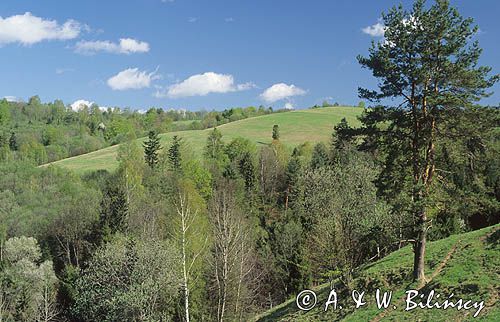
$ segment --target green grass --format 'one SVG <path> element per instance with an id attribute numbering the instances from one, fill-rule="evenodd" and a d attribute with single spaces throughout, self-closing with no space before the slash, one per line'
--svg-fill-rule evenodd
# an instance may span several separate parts
<path id="1" fill-rule="evenodd" d="M 322 141 L 327 142 L 331 137 L 333 126 L 339 123 L 344 116 L 351 125 L 359 125 L 357 118 L 361 113 L 363 109 L 352 107 L 330 107 L 310 110 L 299 110 L 290 112 L 271 114 L 242 120 L 219 126 L 218 129 L 222 132 L 224 141 L 228 142 L 233 139 L 239 137 L 247 138 L 259 145 L 268 144 L 272 141 L 271 135 L 273 125 L 278 124 L 280 128 L 281 140 L 286 146 L 292 147 L 307 141 L 315 143 Z M 82 155 L 57 161 L 52 163 L 59 166 L 73 170 L 78 173 L 84 173 L 90 171 L 103 169 L 111 171 L 117 167 L 116 156 L 118 146 L 113 146 Z M 162 145 L 169 146 L 172 136 L 177 135 L 187 143 L 196 156 L 201 156 L 208 134 L 212 129 L 194 130 L 165 133 L 161 135 Z M 141 137 L 140 141 L 145 140 Z"/>
<path id="2" fill-rule="evenodd" d="M 467 311 L 450 308 L 446 310 L 436 309 L 416 309 L 405 313 L 405 291 L 418 288 L 416 284 L 411 282 L 412 250 L 407 246 L 370 265 L 363 267 L 355 280 L 355 289 L 366 292 L 367 306 L 354 311 L 349 295 L 337 284 L 339 304 L 344 298 L 345 306 L 342 310 L 324 312 L 322 306 L 328 297 L 330 290 L 328 285 L 321 285 L 315 289 L 318 299 L 318 306 L 307 312 L 298 311 L 294 298 L 255 318 L 258 322 L 271 321 L 370 321 L 378 318 L 382 321 L 470 321 L 476 309 Z M 426 275 L 428 279 L 432 277 L 431 281 L 421 289 L 421 293 L 432 290 L 441 295 L 441 301 L 453 293 L 455 298 L 471 299 L 475 301 L 485 301 L 485 307 L 474 321 L 500 321 L 500 309 L 497 304 L 500 286 L 500 224 L 465 234 L 455 235 L 445 239 L 428 243 L 426 259 Z M 393 290 L 393 298 L 390 308 L 385 312 L 376 308 L 374 296 L 377 287 L 383 291 Z M 396 310 L 391 306 L 396 304 Z"/>

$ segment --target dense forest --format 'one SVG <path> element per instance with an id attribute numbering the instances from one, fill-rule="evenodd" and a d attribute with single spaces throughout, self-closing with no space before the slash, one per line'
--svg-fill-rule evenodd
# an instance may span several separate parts
<path id="1" fill-rule="evenodd" d="M 360 96 L 371 103 L 360 118 L 362 127 L 352 128 L 345 120 L 332 126 L 331 142 L 306 142 L 293 148 L 282 145 L 279 123 L 268 131 L 273 143 L 257 145 L 243 137 L 227 141 L 216 126 L 240 118 L 270 113 L 270 109 L 234 109 L 221 112 L 179 114 L 152 109 L 143 115 L 133 111 L 101 111 L 98 107 L 69 111 L 60 101 L 44 105 L 35 97 L 25 104 L 0 101 L 0 320 L 11 321 L 248 321 L 256 314 L 277 305 L 306 288 L 338 278 L 348 289 L 360 265 L 379 259 L 409 243 L 415 250 L 415 269 L 407 275 L 416 280 L 424 279 L 421 263 L 426 240 L 435 240 L 500 222 L 500 108 L 477 104 L 499 77 L 489 75 L 491 68 L 476 67 L 480 52 L 478 45 L 469 45 L 472 21 L 461 17 L 446 1 L 438 1 L 428 10 L 418 0 L 410 13 L 397 6 L 385 15 L 386 41 L 372 46 L 368 57 L 358 57 L 359 62 L 381 80 L 378 90 L 360 89 Z M 35 165 L 120 143 L 116 172 L 96 171 L 80 176 L 55 166 L 39 167 Z M 210 128 L 202 158 L 195 156 L 180 134 L 162 147 L 157 133 L 170 130 L 178 120 L 197 120 L 189 127 Z M 384 99 L 401 98 L 403 103 L 392 107 Z M 148 134 L 143 146 L 131 139 Z M 434 28 L 419 30 L 417 21 Z"/>

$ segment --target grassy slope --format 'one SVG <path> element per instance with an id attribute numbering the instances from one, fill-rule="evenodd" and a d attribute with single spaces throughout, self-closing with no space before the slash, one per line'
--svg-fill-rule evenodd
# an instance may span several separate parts
<path id="1" fill-rule="evenodd" d="M 357 116 L 361 114 L 362 109 L 350 107 L 332 107 L 310 110 L 301 110 L 284 113 L 279 113 L 256 117 L 226 124 L 218 127 L 224 136 L 224 141 L 228 142 L 232 139 L 238 137 L 248 138 L 257 144 L 271 143 L 272 126 L 277 123 L 280 127 L 281 140 L 285 145 L 294 146 L 307 141 L 316 142 L 329 140 L 333 128 L 344 116 L 352 126 L 358 124 Z M 101 169 L 114 170 L 117 165 L 116 158 L 117 146 L 113 146 L 101 150 L 78 156 L 61 160 L 53 163 L 60 166 L 74 170 L 79 173 Z M 164 133 L 161 137 L 163 146 L 168 145 L 173 135 L 181 136 L 196 155 L 201 155 L 204 146 L 210 129 Z"/>
<path id="2" fill-rule="evenodd" d="M 427 248 L 426 267 L 427 279 L 432 279 L 422 290 L 434 290 L 442 295 L 440 300 L 446 299 L 451 293 L 455 294 L 454 299 L 461 298 L 485 301 L 485 307 L 475 320 L 480 321 L 500 321 L 500 309 L 497 304 L 500 288 L 500 225 L 495 226 L 429 243 Z M 405 304 L 404 299 L 406 290 L 415 289 L 419 286 L 412 284 L 408 275 L 412 266 L 412 249 L 408 246 L 393 253 L 373 264 L 365 266 L 355 281 L 358 290 L 365 290 L 367 294 L 375 294 L 374 290 L 379 287 L 382 292 L 394 290 L 392 305 L 396 305 L 397 309 L 378 310 L 374 304 L 354 311 L 352 307 L 339 311 L 334 311 L 330 309 L 325 313 L 320 307 L 326 301 L 329 291 L 329 285 L 322 285 L 315 290 L 318 295 L 318 305 L 309 312 L 300 312 L 296 306 L 295 299 L 288 301 L 256 318 L 259 322 L 270 321 L 403 321 L 470 321 L 476 309 L 459 311 L 450 307 L 448 310 L 434 309 L 429 310 L 417 309 L 408 312 L 404 311 Z M 340 306 L 342 299 L 350 300 L 350 294 L 338 295 Z M 366 298 L 368 304 L 375 302 L 373 296 Z M 352 306 L 352 301 L 347 301 L 348 305 Z"/>

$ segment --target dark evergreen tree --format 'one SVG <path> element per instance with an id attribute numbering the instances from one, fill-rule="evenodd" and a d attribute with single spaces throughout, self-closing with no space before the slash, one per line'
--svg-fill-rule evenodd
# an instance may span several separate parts
<path id="1" fill-rule="evenodd" d="M 181 171 L 181 153 L 180 149 L 181 145 L 181 140 L 183 140 L 176 135 L 174 135 L 173 138 L 171 146 L 169 147 L 168 154 L 168 159 L 170 167 L 172 170 L 177 172 Z"/>
<path id="2" fill-rule="evenodd" d="M 274 125 L 273 127 L 272 136 L 273 140 L 279 140 L 280 138 L 280 136 L 279 125 Z"/>
<path id="3" fill-rule="evenodd" d="M 144 144 L 144 149 L 145 161 L 148 166 L 152 169 L 154 169 L 157 165 L 159 161 L 158 155 L 159 151 L 161 148 L 160 140 L 158 134 L 154 131 L 149 131 L 148 135 L 148 139 Z"/>
<path id="4" fill-rule="evenodd" d="M 313 169 L 317 169 L 319 168 L 328 166 L 330 163 L 330 158 L 328 150 L 326 146 L 323 142 L 319 142 L 321 143 L 316 144 L 313 150 L 311 161 L 311 168 Z"/>
<path id="5" fill-rule="evenodd" d="M 127 227 L 128 211 L 128 205 L 125 191 L 117 184 L 113 177 L 106 183 L 103 193 L 103 197 L 101 203 L 101 211 L 99 223 L 100 227 L 101 238 L 105 241 L 113 234 L 119 232 L 125 232 Z"/>
<path id="6" fill-rule="evenodd" d="M 17 137 L 15 133 L 13 132 L 12 131 L 9 141 L 9 146 L 12 151 L 17 151 L 19 148 L 17 141 Z"/>
<path id="7" fill-rule="evenodd" d="M 253 190 L 255 183 L 255 169 L 252 158 L 251 154 L 248 151 L 242 154 L 240 161 L 239 159 L 239 170 L 245 182 L 245 188 L 247 192 L 248 193 Z"/>

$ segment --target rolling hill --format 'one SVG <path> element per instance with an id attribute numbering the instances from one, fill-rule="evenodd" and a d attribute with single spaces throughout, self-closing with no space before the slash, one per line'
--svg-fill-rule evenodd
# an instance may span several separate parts
<path id="1" fill-rule="evenodd" d="M 354 282 L 354 289 L 366 292 L 365 300 L 367 305 L 355 311 L 351 295 L 336 282 L 335 286 L 338 296 L 339 305 L 345 305 L 342 309 L 333 310 L 332 306 L 324 313 L 324 305 L 330 292 L 329 283 L 313 289 L 317 295 L 318 304 L 310 311 L 304 312 L 299 310 L 294 298 L 255 318 L 258 322 L 283 321 L 429 321 L 471 321 L 477 309 L 459 310 L 452 308 L 444 309 L 414 309 L 405 313 L 406 301 L 406 290 L 416 290 L 427 295 L 432 290 L 441 295 L 440 303 L 453 294 L 453 301 L 460 299 L 478 301 L 484 301 L 484 307 L 474 320 L 481 321 L 500 321 L 500 309 L 497 304 L 500 291 L 500 224 L 468 233 L 456 235 L 440 240 L 428 243 L 426 262 L 426 276 L 428 283 L 422 287 L 412 283 L 409 274 L 411 272 L 413 255 L 411 247 L 407 246 L 374 263 L 362 267 Z M 382 292 L 393 291 L 391 305 L 385 310 L 380 310 L 376 307 L 374 296 L 378 287 Z"/>
<path id="2" fill-rule="evenodd" d="M 237 137 L 243 137 L 249 139 L 259 145 L 272 142 L 271 134 L 273 125 L 277 123 L 280 127 L 281 141 L 286 145 L 292 147 L 307 141 L 314 142 L 322 141 L 327 142 L 331 137 L 333 126 L 339 123 L 344 116 L 351 125 L 359 124 L 357 117 L 362 113 L 363 109 L 354 107 L 330 107 L 271 114 L 242 120 L 222 125 L 217 128 L 222 132 L 224 141 L 228 142 Z M 51 163 L 81 173 L 100 169 L 113 170 L 117 167 L 116 156 L 118 146 L 116 145 L 89 153 L 61 160 Z M 208 134 L 213 129 L 206 129 L 163 133 L 160 137 L 163 146 L 167 146 L 174 135 L 181 137 L 195 155 L 201 156 Z M 142 142 L 145 138 L 137 139 Z"/>

